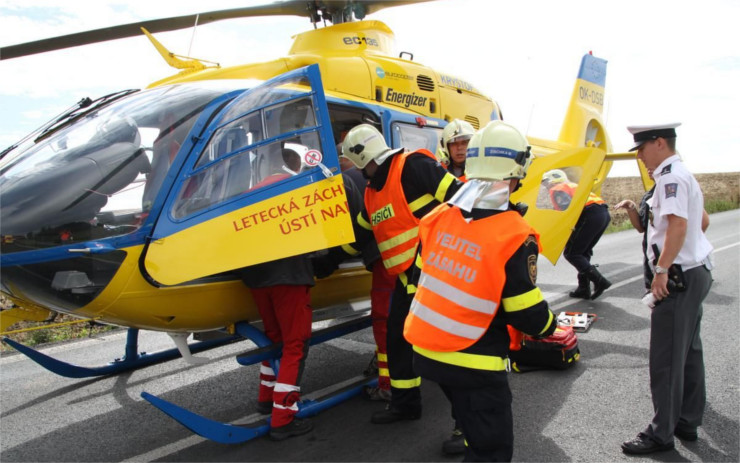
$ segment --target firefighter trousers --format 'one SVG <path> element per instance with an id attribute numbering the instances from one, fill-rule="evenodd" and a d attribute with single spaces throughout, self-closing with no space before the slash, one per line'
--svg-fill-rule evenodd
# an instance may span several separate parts
<path id="1" fill-rule="evenodd" d="M 586 272 L 590 267 L 593 254 L 593 250 L 611 221 L 611 217 L 608 208 L 605 204 L 592 204 L 585 207 L 563 252 L 565 259 L 579 272 Z"/>
<path id="2" fill-rule="evenodd" d="M 513 454 L 513 436 L 512 397 L 508 382 L 504 381 L 500 384 L 478 388 L 462 388 L 458 386 L 444 385 L 450 393 L 454 415 L 461 424 L 463 433 L 466 443 L 464 461 L 511 461 Z"/>
<path id="3" fill-rule="evenodd" d="M 417 414 L 421 412 L 421 401 L 420 386 L 421 378 L 413 371 L 413 352 L 411 344 L 407 342 L 403 335 L 404 324 L 413 298 L 413 294 L 408 294 L 407 286 L 397 277 L 391 301 L 387 325 L 387 335 L 388 365 L 390 376 L 391 391 L 392 395 L 391 402 L 392 407 L 402 413 Z"/>

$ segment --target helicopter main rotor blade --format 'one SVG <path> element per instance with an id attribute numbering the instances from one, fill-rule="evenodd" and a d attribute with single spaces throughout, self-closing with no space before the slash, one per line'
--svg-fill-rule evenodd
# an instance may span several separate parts
<path id="1" fill-rule="evenodd" d="M 265 5 L 207 12 L 182 16 L 150 20 L 98 29 L 4 47 L 0 47 L 0 61 L 51 51 L 112 40 L 140 35 L 142 27 L 152 33 L 156 33 L 189 28 L 197 24 L 200 25 L 227 19 L 261 16 L 275 16 L 284 15 L 309 17 L 314 24 L 322 18 L 331 20 L 344 12 L 354 12 L 356 16 L 362 18 L 365 14 L 372 13 L 384 8 L 430 0 L 402 0 L 361 2 L 356 0 L 288 0 Z"/>

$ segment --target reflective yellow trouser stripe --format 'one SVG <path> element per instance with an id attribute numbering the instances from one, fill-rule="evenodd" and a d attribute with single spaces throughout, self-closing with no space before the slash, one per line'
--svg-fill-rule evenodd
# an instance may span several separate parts
<path id="1" fill-rule="evenodd" d="M 385 368 L 379 368 L 379 373 L 378 373 L 380 377 L 388 377 L 390 376 L 389 371 L 389 369 Z"/>
<path id="2" fill-rule="evenodd" d="M 502 299 L 502 303 L 506 312 L 513 312 L 523 310 L 533 306 L 545 299 L 544 298 L 542 292 L 537 286 L 535 288 L 523 294 Z"/>
<path id="3" fill-rule="evenodd" d="M 420 386 L 421 382 L 421 377 L 415 377 L 417 378 L 403 380 L 391 379 L 390 381 L 391 387 L 399 389 L 408 389 Z"/>
<path id="4" fill-rule="evenodd" d="M 482 355 L 459 352 L 440 352 L 428 350 L 417 346 L 413 346 L 413 350 L 423 356 L 440 362 L 472 369 L 492 371 L 505 371 L 507 368 L 507 359 L 495 356 Z"/>
<path id="5" fill-rule="evenodd" d="M 398 276 L 400 280 L 404 287 L 406 287 L 407 293 L 408 294 L 415 294 L 417 289 L 416 285 L 409 284 L 408 277 L 406 273 L 407 272 L 403 272 Z"/>
<path id="6" fill-rule="evenodd" d="M 385 353 L 377 353 L 377 360 L 380 362 L 386 362 L 387 364 L 387 354 Z"/>

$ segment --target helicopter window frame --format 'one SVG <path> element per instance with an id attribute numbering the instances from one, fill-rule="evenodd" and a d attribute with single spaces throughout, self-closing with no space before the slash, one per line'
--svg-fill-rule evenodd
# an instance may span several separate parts
<path id="1" fill-rule="evenodd" d="M 307 76 L 299 75 L 297 80 L 279 81 L 272 86 L 257 88 L 256 99 L 264 101 L 256 106 L 250 104 L 250 90 L 242 97 L 238 97 L 223 109 L 217 124 L 204 139 L 200 154 L 194 163 L 191 172 L 184 177 L 179 191 L 169 209 L 170 216 L 176 222 L 185 221 L 224 205 L 269 189 L 272 185 L 260 185 L 262 173 L 271 167 L 261 168 L 262 164 L 270 166 L 276 164 L 275 160 L 265 163 L 258 159 L 261 150 L 276 152 L 275 145 L 280 144 L 284 149 L 286 143 L 302 145 L 307 149 L 316 149 L 322 152 L 326 151 L 321 142 L 321 118 L 315 90 L 311 86 Z M 244 145 L 202 162 L 211 148 L 215 138 L 225 128 L 258 114 L 261 124 L 262 138 L 253 143 Z M 283 132 L 283 114 L 296 102 L 308 107 L 304 121 L 310 125 Z M 229 183 L 231 178 L 241 178 L 230 174 L 231 163 L 239 165 L 239 161 L 246 158 L 249 162 L 240 166 L 249 172 L 249 183 L 237 189 Z M 278 109 L 277 133 L 269 137 L 269 112 Z M 313 175 L 320 166 L 311 166 L 289 176 L 294 178 Z M 199 191 L 208 193 L 199 198 L 188 197 L 187 193 L 194 194 Z M 250 108 L 247 112 L 236 111 L 235 108 Z M 204 183 L 204 187 L 194 186 L 199 180 Z M 285 184 L 286 177 L 274 183 Z M 308 141 L 313 146 L 304 145 L 302 141 Z M 255 202 L 261 200 L 261 196 L 256 196 Z"/>

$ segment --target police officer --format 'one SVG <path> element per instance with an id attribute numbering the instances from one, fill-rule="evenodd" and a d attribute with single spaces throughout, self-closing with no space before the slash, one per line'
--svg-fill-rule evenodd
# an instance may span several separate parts
<path id="1" fill-rule="evenodd" d="M 711 288 L 711 245 L 702 231 L 703 197 L 700 187 L 693 175 L 687 170 L 676 151 L 676 129 L 680 123 L 627 127 L 635 139 L 631 151 L 637 150 L 637 157 L 654 172 L 655 190 L 650 202 L 647 253 L 654 275 L 651 285 L 652 293 L 658 301 L 651 312 L 650 343 L 650 384 L 654 408 L 654 415 L 651 423 L 633 439 L 622 443 L 623 452 L 630 454 L 642 454 L 673 449 L 675 436 L 685 441 L 695 441 L 698 437 L 697 428 L 701 424 L 706 401 L 704 368 L 700 330 L 702 303 Z"/>
<path id="2" fill-rule="evenodd" d="M 555 317 L 536 284 L 537 257 L 539 250 L 538 236 L 509 201 L 509 196 L 526 173 L 530 160 L 530 148 L 525 137 L 513 127 L 502 121 L 492 121 L 470 140 L 467 153 L 466 173 L 468 181 L 449 202 L 438 207 L 421 220 L 420 227 L 420 252 L 422 267 L 417 289 L 404 330 L 405 337 L 413 345 L 415 370 L 423 377 L 437 382 L 449 389 L 455 416 L 461 421 L 466 443 L 464 461 L 510 461 L 513 453 L 513 420 L 511 407 L 512 397 L 507 381 L 509 338 L 507 324 L 532 335 L 545 337 L 553 333 L 556 327 Z"/>
<path id="3" fill-rule="evenodd" d="M 569 297 L 588 299 L 595 299 L 611 286 L 611 282 L 604 277 L 591 262 L 594 248 L 611 221 L 608 207 L 603 199 L 590 191 L 587 201 L 563 252 L 565 258 L 578 272 L 578 287 L 569 293 Z M 542 183 L 548 190 L 551 201 L 556 210 L 566 210 L 570 205 L 574 192 L 578 185 L 569 181 L 565 172 L 559 169 L 554 169 L 543 174 Z M 594 289 L 592 294 L 590 283 L 594 283 Z"/>
<path id="4" fill-rule="evenodd" d="M 463 184 L 440 165 L 432 153 L 425 149 L 407 152 L 403 148 L 395 149 L 388 147 L 381 133 L 374 127 L 368 124 L 360 124 L 349 131 L 342 144 L 342 155 L 352 161 L 369 181 L 365 191 L 365 209 L 356 220 L 365 232 L 356 234 L 356 246 L 362 248 L 364 242 L 373 238 L 377 241 L 384 267 L 392 275 L 397 276 L 387 323 L 387 348 L 391 390 L 391 402 L 385 410 L 374 413 L 371 419 L 372 423 L 381 424 L 404 420 L 417 420 L 421 415 L 420 377 L 413 372 L 411 347 L 403 337 L 403 324 L 416 287 L 408 271 L 415 259 L 418 242 L 418 224 L 420 219 L 440 203 L 449 199 Z"/>
<path id="5" fill-rule="evenodd" d="M 438 157 L 447 170 L 461 180 L 465 182 L 465 166 L 467 145 L 475 130 L 471 124 L 465 121 L 458 119 L 454 119 L 447 124 L 443 130 L 438 151 Z"/>

